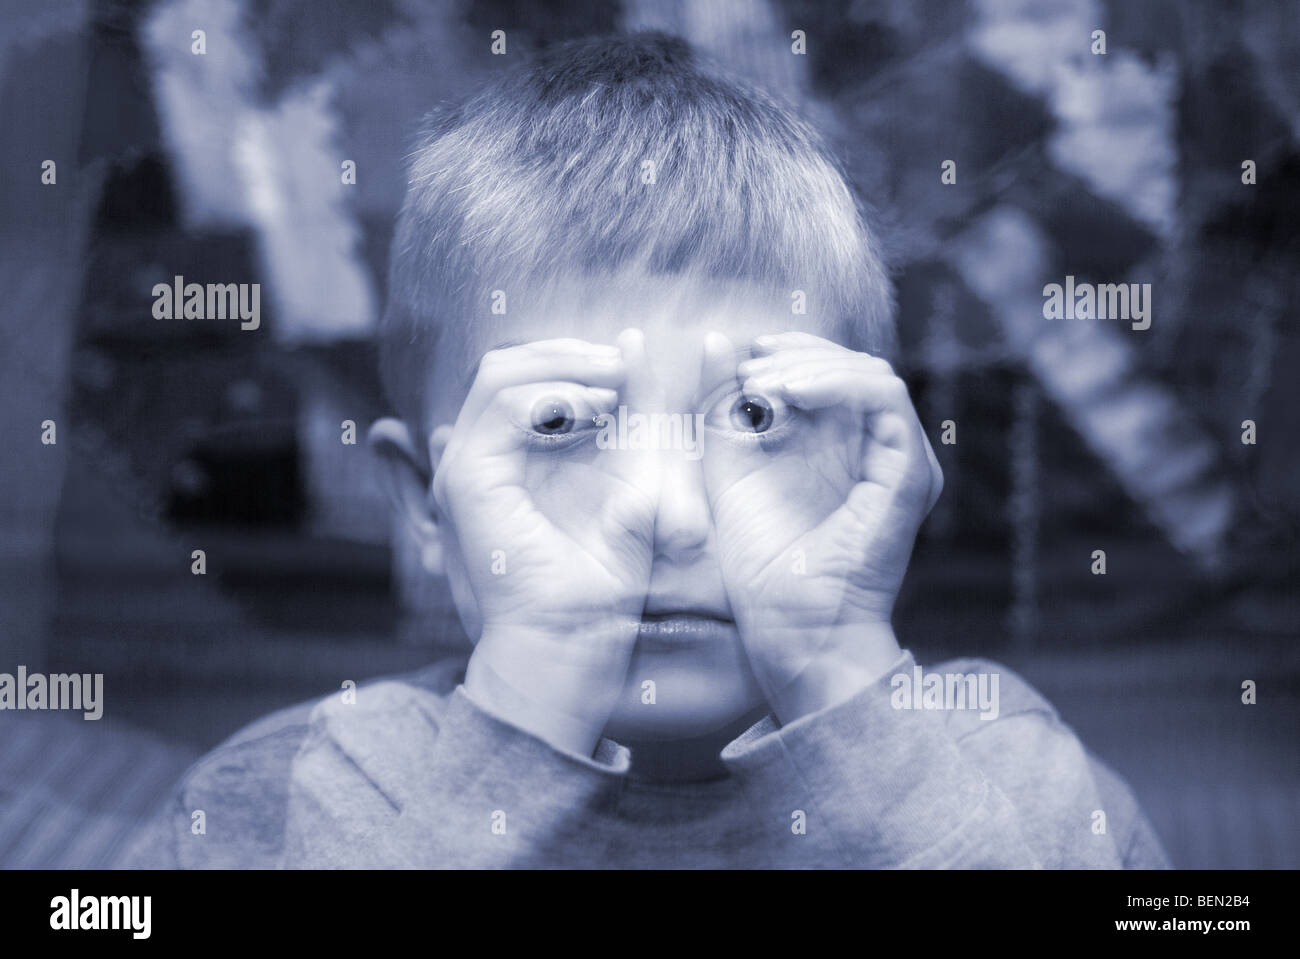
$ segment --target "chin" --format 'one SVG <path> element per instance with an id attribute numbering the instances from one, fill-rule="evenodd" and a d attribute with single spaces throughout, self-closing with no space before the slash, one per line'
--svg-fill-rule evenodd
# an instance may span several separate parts
<path id="1" fill-rule="evenodd" d="M 691 656 L 634 655 L 623 692 L 605 730 L 605 736 L 620 742 L 688 739 L 706 736 L 730 725 L 766 703 L 746 662 L 717 663 L 717 659 L 730 659 L 726 656 L 710 656 L 708 663 L 690 662 Z M 654 703 L 646 702 L 651 691 L 642 684 L 652 681 Z"/>

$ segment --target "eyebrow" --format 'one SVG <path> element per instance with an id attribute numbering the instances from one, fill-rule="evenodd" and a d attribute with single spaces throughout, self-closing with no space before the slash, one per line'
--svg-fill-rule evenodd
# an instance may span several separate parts
<path id="1" fill-rule="evenodd" d="M 457 381 L 458 395 L 463 397 L 467 394 L 477 376 L 482 359 L 481 355 Z M 483 354 L 496 350 L 509 348 L 526 344 L 530 340 L 520 337 L 511 337 L 493 344 Z M 752 344 L 736 346 L 733 350 L 733 365 L 754 357 Z M 718 383 L 701 383 L 696 386 L 700 393 L 697 399 L 701 401 L 714 391 L 722 383 L 720 379 Z M 739 377 L 733 373 L 733 378 L 737 383 L 741 381 Z"/>

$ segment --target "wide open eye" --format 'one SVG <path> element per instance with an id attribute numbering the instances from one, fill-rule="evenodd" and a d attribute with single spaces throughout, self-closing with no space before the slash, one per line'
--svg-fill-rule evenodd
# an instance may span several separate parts
<path id="1" fill-rule="evenodd" d="M 707 409 L 705 424 L 712 430 L 734 441 L 759 443 L 766 449 L 774 449 L 789 438 L 799 416 L 798 411 L 778 397 L 765 394 L 737 392 L 733 383 L 731 388 L 714 394 L 706 405 Z"/>
<path id="2" fill-rule="evenodd" d="M 603 391 L 608 397 L 599 395 L 601 391 L 559 381 L 513 388 L 509 400 L 509 421 L 523 436 L 524 442 L 535 449 L 557 451 L 569 448 L 597 435 L 601 426 L 600 417 L 618 397 L 614 391 Z"/>
<path id="3" fill-rule="evenodd" d="M 775 411 L 771 403 L 762 396 L 743 394 L 735 398 L 729 411 L 729 422 L 735 431 L 745 433 L 763 433 L 770 429 L 775 421 Z"/>
<path id="4" fill-rule="evenodd" d="M 536 432 L 543 435 L 560 435 L 572 432 L 576 422 L 575 412 L 567 400 L 558 396 L 551 395 L 539 399 L 533 406 L 530 417 L 530 426 Z"/>

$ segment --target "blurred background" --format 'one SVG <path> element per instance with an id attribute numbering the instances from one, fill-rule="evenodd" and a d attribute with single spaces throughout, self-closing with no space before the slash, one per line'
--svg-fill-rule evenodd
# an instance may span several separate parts
<path id="1" fill-rule="evenodd" d="M 0 671 L 103 672 L 106 710 L 98 723 L 74 713 L 0 713 L 0 866 L 102 866 L 192 760 L 259 715 L 370 677 L 414 668 L 465 644 L 445 595 L 415 575 L 410 545 L 392 525 L 365 452 L 364 430 L 384 409 L 369 336 L 383 307 L 387 248 L 404 185 L 402 163 L 419 118 L 437 103 L 462 97 L 513 58 L 568 37 L 641 28 L 667 29 L 790 101 L 832 139 L 872 213 L 896 274 L 903 370 L 947 476 L 945 493 L 922 532 L 895 619 L 900 638 L 924 663 L 959 654 L 997 658 L 1036 684 L 1095 753 L 1129 780 L 1179 867 L 1300 867 L 1300 676 L 1297 529 L 1300 524 L 1300 10 L 1288 0 L 1186 4 L 1170 0 L 714 0 L 578 0 L 552 5 L 511 0 L 161 0 L 139 3 L 6 0 L 0 27 Z M 243 334 L 236 321 L 155 321 L 152 286 L 177 274 L 189 281 L 261 283 L 262 331 Z M 1043 285 L 1070 274 L 1082 282 L 1152 284 L 1152 327 L 1139 333 L 1120 321 L 1043 321 Z M 506 31 L 507 56 L 491 55 L 491 31 Z M 207 574 L 191 574 L 191 550 L 206 551 Z M 1257 683 L 1258 705 L 1242 705 L 1243 681 Z M 940 183 L 943 161 L 956 161 L 956 183 Z M 44 420 L 56 421 L 57 443 L 41 443 Z M 1106 575 L 1092 573 L 1096 549 L 1106 551 Z M 359 443 L 340 441 L 350 419 Z M 958 442 L 939 442 L 948 419 Z"/>

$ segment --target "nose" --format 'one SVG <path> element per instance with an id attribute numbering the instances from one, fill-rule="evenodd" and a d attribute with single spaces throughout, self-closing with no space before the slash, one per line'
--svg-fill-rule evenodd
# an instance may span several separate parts
<path id="1" fill-rule="evenodd" d="M 657 452 L 653 457 L 655 469 L 659 472 L 658 499 L 654 533 L 655 557 L 678 563 L 690 562 L 703 550 L 709 539 L 712 527 L 712 515 L 706 494 L 701 460 L 679 450 Z"/>
<path id="2" fill-rule="evenodd" d="M 628 370 L 628 379 L 621 396 L 629 409 L 649 419 L 642 422 L 646 443 L 635 457 L 623 461 L 633 481 L 656 503 L 654 531 L 654 557 L 682 567 L 698 560 L 710 543 L 713 519 L 707 496 L 701 459 L 702 419 L 689 411 L 693 409 L 691 398 L 697 388 L 691 373 L 697 368 L 680 336 L 657 335 L 651 338 L 649 351 L 644 333 L 638 330 L 625 330 L 618 339 Z"/>

